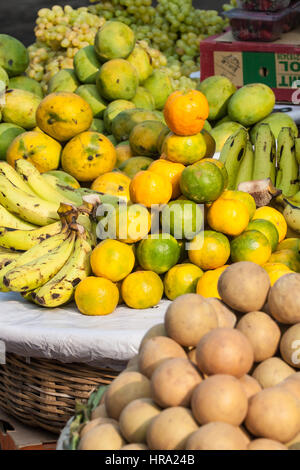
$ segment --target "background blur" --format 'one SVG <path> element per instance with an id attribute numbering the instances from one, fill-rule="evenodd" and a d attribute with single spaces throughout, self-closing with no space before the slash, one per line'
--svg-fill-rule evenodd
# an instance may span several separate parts
<path id="1" fill-rule="evenodd" d="M 46 0 L 0 0 L 0 20 L 1 22 L 0 33 L 4 33 L 9 34 L 17 38 L 27 45 L 29 45 L 34 42 L 34 35 L 33 31 L 38 10 L 43 7 L 50 8 L 55 5 L 64 5 L 68 4 L 75 8 L 89 4 L 89 0 L 56 0 L 52 1 Z M 226 0 L 194 0 L 193 3 L 195 7 L 205 9 L 215 9 L 221 11 L 221 7 L 223 3 L 226 3 Z"/>

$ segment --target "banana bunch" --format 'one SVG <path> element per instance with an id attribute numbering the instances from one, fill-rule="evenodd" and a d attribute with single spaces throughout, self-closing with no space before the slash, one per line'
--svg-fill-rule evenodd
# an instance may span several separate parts
<path id="1" fill-rule="evenodd" d="M 249 181 L 257 181 L 270 179 L 273 185 L 282 192 L 283 196 L 287 198 L 293 197 L 300 189 L 299 169 L 300 159 L 300 139 L 294 139 L 290 128 L 282 128 L 278 137 L 277 144 L 269 125 L 263 122 L 258 128 L 254 145 L 254 148 L 251 143 L 246 129 L 241 128 L 227 140 L 220 154 L 220 161 L 223 162 L 227 170 L 229 179 L 228 189 L 237 189 L 240 184 Z"/>
<path id="2" fill-rule="evenodd" d="M 97 194 L 101 202 L 106 203 L 115 203 L 118 198 L 108 195 L 104 195 L 86 188 L 81 188 L 75 189 L 61 182 L 57 177 L 45 173 L 41 174 L 28 160 L 20 159 L 15 162 L 15 169 L 11 167 L 8 163 L 0 160 L 0 227 L 5 227 L 6 229 L 33 230 L 45 226 L 53 225 L 52 230 L 56 231 L 57 223 L 59 220 L 58 210 L 61 203 L 72 204 L 70 205 L 81 206 L 84 204 L 84 198 L 93 194 Z"/>
<path id="3" fill-rule="evenodd" d="M 60 204 L 58 211 L 58 216 L 60 220 L 51 224 L 31 230 L 0 228 L 0 290 L 6 292 L 11 291 L 21 293 L 24 298 L 44 307 L 57 307 L 71 301 L 77 284 L 90 274 L 90 254 L 96 243 L 95 232 L 90 231 L 78 222 L 80 218 L 90 229 L 94 227 L 90 218 L 98 203 L 86 202 L 81 208 L 77 208 L 73 205 L 64 203 Z"/>

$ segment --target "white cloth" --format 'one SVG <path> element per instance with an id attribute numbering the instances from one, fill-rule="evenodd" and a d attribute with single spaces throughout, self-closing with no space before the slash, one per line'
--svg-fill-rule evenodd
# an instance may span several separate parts
<path id="1" fill-rule="evenodd" d="M 79 313 L 73 303 L 63 308 L 49 309 L 40 308 L 26 301 L 18 294 L 12 293 L 0 293 L 0 340 L 5 341 L 6 351 L 27 357 L 35 357 L 59 360 L 66 363 L 81 362 L 100 367 L 105 367 L 120 370 L 128 360 L 137 353 L 140 342 L 146 331 L 154 325 L 163 322 L 165 311 L 170 302 L 164 299 L 157 307 L 143 310 L 135 310 L 120 305 L 113 314 L 101 317 L 89 317 Z"/>

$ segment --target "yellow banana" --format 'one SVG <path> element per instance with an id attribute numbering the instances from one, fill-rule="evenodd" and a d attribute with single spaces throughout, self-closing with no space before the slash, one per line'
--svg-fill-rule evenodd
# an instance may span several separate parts
<path id="1" fill-rule="evenodd" d="M 73 253 L 67 262 L 59 272 L 49 281 L 39 289 L 34 291 L 31 295 L 36 304 L 46 307 L 57 307 L 70 302 L 73 298 L 74 292 L 77 285 L 90 274 L 90 254 L 92 250 L 91 246 L 82 234 L 78 234 L 77 237 Z"/>
<path id="2" fill-rule="evenodd" d="M 38 258 L 33 259 L 25 264 L 16 267 L 8 271 L 8 273 L 4 276 L 3 281 L 4 285 L 10 290 L 16 292 L 24 292 L 33 290 L 48 282 L 65 264 L 69 258 L 74 248 L 74 242 L 76 234 L 72 231 L 68 238 L 59 246 L 43 256 Z"/>
<path id="3" fill-rule="evenodd" d="M 287 223 L 288 227 L 297 233 L 300 233 L 300 204 L 296 202 L 294 202 L 290 199 L 284 199 L 285 207 L 283 214 Z"/>
<path id="4" fill-rule="evenodd" d="M 11 183 L 7 178 L 0 174 L 0 203 L 9 211 L 26 221 L 41 226 L 48 225 L 59 219 L 58 213 L 57 212 L 59 205 L 43 200 L 37 196 L 33 196 L 18 188 Z"/>
<path id="5" fill-rule="evenodd" d="M 17 171 L 20 176 L 27 184 L 33 192 L 33 194 L 39 197 L 44 200 L 58 204 L 61 202 L 72 203 L 72 201 L 68 199 L 61 194 L 46 181 L 42 176 L 35 166 L 28 161 L 23 159 L 20 159 L 15 162 L 15 166 Z"/>
<path id="6" fill-rule="evenodd" d="M 59 233 L 62 228 L 62 224 L 58 220 L 58 222 L 32 230 L 21 230 L 13 229 L 5 227 L 0 227 L 0 246 L 6 248 L 25 251 L 28 250 L 40 242 L 50 237 Z"/>
<path id="7" fill-rule="evenodd" d="M 0 251 L 0 269 L 8 265 L 12 262 L 18 259 L 22 254 L 22 252 L 9 250 L 10 249 L 1 248 Z"/>
<path id="8" fill-rule="evenodd" d="M 22 220 L 16 216 L 12 214 L 0 204 L 0 226 L 4 226 L 9 228 L 13 228 L 23 230 L 28 230 L 35 229 L 36 225 L 31 224 Z"/>
<path id="9" fill-rule="evenodd" d="M 248 134 L 246 128 L 242 128 L 228 138 L 223 147 L 220 154 L 220 161 L 224 164 L 228 174 L 228 189 L 233 190 L 236 188 L 236 182 L 241 162 L 244 157 L 247 147 Z"/>
<path id="10" fill-rule="evenodd" d="M 72 203 L 77 205 L 81 205 L 83 202 L 82 196 L 79 194 L 78 190 L 72 187 L 61 182 L 58 178 L 53 175 L 47 174 L 48 173 L 44 173 L 41 175 L 44 180 L 55 189 L 62 195 L 64 199 L 69 199 L 67 200 L 72 201 Z"/>
<path id="11" fill-rule="evenodd" d="M 32 195 L 34 195 L 34 193 L 13 167 L 6 162 L 4 161 L 0 161 L 0 174 L 4 176 L 14 185 L 18 188 Z"/>
<path id="12" fill-rule="evenodd" d="M 47 254 L 58 246 L 66 239 L 69 234 L 68 230 L 63 229 L 58 235 L 55 235 L 41 242 L 40 243 L 24 253 L 9 265 L 4 267 L 0 271 L 0 291 L 8 292 L 8 290 L 3 283 L 4 277 L 10 270 L 18 266 L 24 265 L 32 260 Z"/>

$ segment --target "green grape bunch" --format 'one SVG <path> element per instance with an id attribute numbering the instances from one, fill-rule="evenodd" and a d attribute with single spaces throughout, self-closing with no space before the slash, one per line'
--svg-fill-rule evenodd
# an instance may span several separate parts
<path id="1" fill-rule="evenodd" d="M 150 0 L 90 0 L 91 6 L 73 9 L 70 5 L 39 9 L 35 30 L 36 42 L 28 48 L 30 59 L 27 75 L 39 81 L 46 91 L 48 82 L 55 73 L 64 68 L 73 68 L 73 58 L 79 49 L 93 44 L 96 33 L 106 21 L 113 20 L 121 21 L 131 27 L 135 33 L 137 41 L 150 54 L 153 68 L 164 68 L 171 78 L 178 89 L 184 90 L 196 87 L 196 82 L 189 78 L 191 73 L 199 70 L 200 64 L 200 54 L 199 45 L 202 40 L 208 36 L 221 33 L 228 22 L 214 10 L 205 10 L 193 8 L 192 0 L 158 0 L 155 8 Z M 236 6 L 236 0 L 230 0 L 229 4 L 224 4 L 223 9 L 227 10 Z"/>

